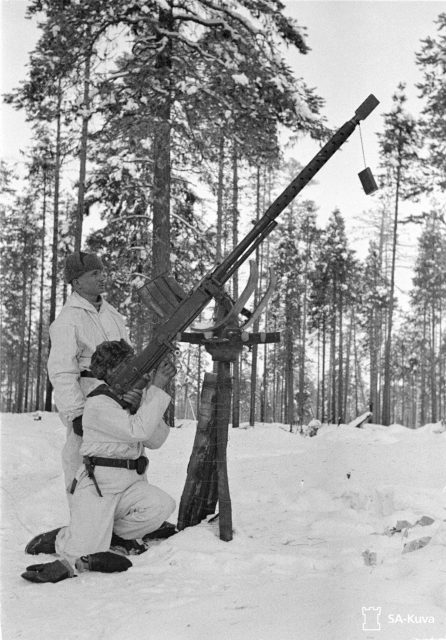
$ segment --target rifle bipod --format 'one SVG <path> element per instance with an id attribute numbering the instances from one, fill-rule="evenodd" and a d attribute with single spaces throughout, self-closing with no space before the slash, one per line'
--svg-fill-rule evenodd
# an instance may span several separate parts
<path id="1" fill-rule="evenodd" d="M 219 527 L 220 539 L 226 541 L 232 540 L 232 510 L 227 469 L 227 449 L 232 390 L 231 365 L 239 356 L 244 346 L 251 346 L 255 344 L 280 341 L 280 333 L 248 333 L 246 329 L 253 318 L 257 319 L 272 294 L 275 281 L 273 274 L 266 294 L 245 324 L 239 325 L 237 316 L 247 299 L 247 288 L 252 293 L 254 288 L 252 284 L 257 278 L 257 268 L 251 267 L 250 279 L 244 293 L 237 302 L 232 302 L 226 294 L 222 293 L 216 306 L 216 323 L 195 333 L 183 333 L 177 337 L 179 341 L 203 345 L 216 363 L 216 373 L 206 373 L 203 382 L 195 439 L 187 470 L 187 476 L 180 503 L 177 526 L 179 530 L 198 524 L 209 515 L 215 513 L 217 502 L 219 506 Z"/>

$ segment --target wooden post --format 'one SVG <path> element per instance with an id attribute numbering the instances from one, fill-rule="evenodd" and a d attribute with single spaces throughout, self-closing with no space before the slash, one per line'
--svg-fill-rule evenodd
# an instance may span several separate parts
<path id="1" fill-rule="evenodd" d="M 227 459 L 226 454 L 228 439 L 228 427 L 231 405 L 232 384 L 230 366 L 230 362 L 225 362 L 219 361 L 217 367 L 216 417 L 216 430 L 217 440 L 216 444 L 219 512 L 219 523 L 220 539 L 226 541 L 231 541 L 233 537 L 232 524 L 232 509 L 227 471 Z"/>
<path id="2" fill-rule="evenodd" d="M 215 424 L 216 390 L 217 376 L 212 373 L 206 373 L 203 382 L 196 434 L 187 471 L 187 476 L 180 503 L 177 527 L 181 530 L 188 526 L 193 526 L 200 523 L 207 516 L 214 513 L 217 501 L 216 429 Z"/>
<path id="3" fill-rule="evenodd" d="M 232 508 L 227 471 L 227 460 L 226 453 L 228 438 L 228 428 L 231 405 L 232 384 L 230 368 L 230 362 L 217 362 L 217 374 L 206 372 L 203 384 L 196 434 L 187 472 L 187 476 L 180 503 L 177 526 L 179 530 L 198 524 L 209 515 L 215 513 L 217 501 L 219 506 L 219 521 L 220 539 L 227 541 L 232 540 Z"/>

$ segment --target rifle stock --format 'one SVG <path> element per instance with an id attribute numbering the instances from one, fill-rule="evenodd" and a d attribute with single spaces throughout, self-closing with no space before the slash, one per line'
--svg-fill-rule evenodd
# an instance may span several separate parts
<path id="1" fill-rule="evenodd" d="M 175 350 L 174 343 L 176 337 L 190 325 L 213 298 L 217 297 L 223 286 L 263 240 L 270 234 L 277 224 L 275 220 L 279 215 L 352 134 L 359 122 L 367 117 L 379 103 L 372 93 L 357 109 L 354 116 L 338 129 L 321 149 L 276 199 L 239 244 L 230 252 L 226 258 L 201 280 L 189 295 L 185 296 L 165 322 L 156 327 L 153 339 L 142 351 L 129 362 L 123 363 L 116 370 L 110 383 L 114 391 L 120 396 L 132 388 L 144 388 L 147 382 L 144 376 L 157 367 L 168 353 Z"/>

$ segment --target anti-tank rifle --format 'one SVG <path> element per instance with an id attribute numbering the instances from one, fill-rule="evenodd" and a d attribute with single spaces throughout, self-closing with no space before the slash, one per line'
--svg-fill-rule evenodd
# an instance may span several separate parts
<path id="1" fill-rule="evenodd" d="M 160 316 L 166 318 L 164 322 L 156 326 L 152 340 L 140 353 L 129 361 L 123 362 L 116 370 L 110 383 L 114 391 L 120 396 L 132 388 L 143 388 L 147 383 L 145 376 L 158 366 L 168 353 L 175 350 L 174 342 L 179 335 L 188 328 L 212 299 L 220 299 L 225 284 L 277 225 L 276 219 L 279 215 L 353 133 L 357 125 L 371 113 L 380 102 L 372 93 L 359 107 L 352 118 L 343 124 L 270 206 L 245 237 L 228 255 L 222 262 L 214 267 L 196 286 L 189 294 L 185 293 L 172 277 L 162 275 L 140 289 L 141 299 L 148 298 L 153 309 L 159 307 Z"/>

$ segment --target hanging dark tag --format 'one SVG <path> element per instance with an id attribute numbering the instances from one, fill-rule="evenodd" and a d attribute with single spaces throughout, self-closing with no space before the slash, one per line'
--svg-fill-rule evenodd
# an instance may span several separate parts
<path id="1" fill-rule="evenodd" d="M 371 170 L 368 166 L 367 168 L 358 173 L 363 189 L 366 195 L 369 195 L 375 192 L 378 188 Z"/>

